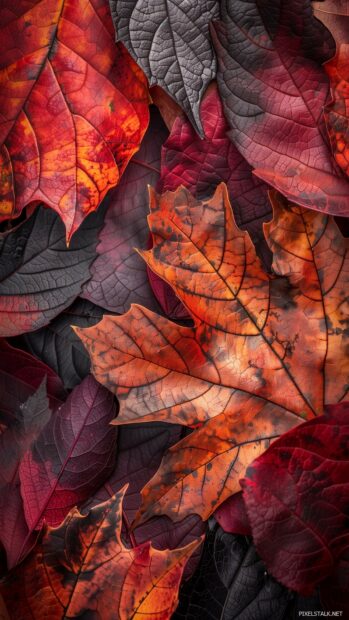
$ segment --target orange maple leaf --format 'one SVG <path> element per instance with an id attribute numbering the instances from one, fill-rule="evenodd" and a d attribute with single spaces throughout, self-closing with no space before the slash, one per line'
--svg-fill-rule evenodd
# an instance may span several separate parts
<path id="1" fill-rule="evenodd" d="M 5 0 L 0 7 L 0 45 L 2 62 L 0 72 L 0 99 L 2 107 L 0 122 L 0 160 L 2 171 L 0 181 L 0 219 L 14 218 L 30 203 L 41 201 L 59 213 L 65 223 L 68 241 L 87 215 L 96 209 L 108 190 L 117 184 L 126 164 L 139 146 L 147 126 L 149 97 L 146 78 L 122 46 L 116 44 L 107 0 L 35 0 L 31 2 Z"/>
<path id="2" fill-rule="evenodd" d="M 168 620 L 177 606 L 179 585 L 186 562 L 201 540 L 195 541 L 182 548 L 162 551 L 154 549 L 149 542 L 131 549 L 124 546 L 121 539 L 123 489 L 109 500 L 96 506 L 86 515 L 81 515 L 75 507 L 58 528 L 47 527 L 41 541 L 23 563 L 10 572 L 0 585 L 0 589 L 12 617 L 31 620 L 75 618 L 89 612 L 102 620 L 140 620 L 146 617 L 155 620 Z"/>
<path id="3" fill-rule="evenodd" d="M 205 519 L 230 495 L 240 490 L 239 480 L 250 462 L 265 450 L 276 437 L 304 420 L 323 413 L 324 405 L 344 399 L 348 389 L 349 359 L 347 348 L 348 328 L 348 301 L 345 296 L 348 289 L 349 267 L 346 251 L 348 246 L 331 217 L 290 204 L 274 191 L 271 195 L 275 218 L 265 226 L 266 239 L 273 253 L 273 276 L 264 272 L 248 233 L 237 229 L 225 187 L 222 183 L 210 200 L 198 201 L 183 187 L 160 196 L 151 193 L 151 214 L 148 218 L 153 237 L 154 249 L 141 253 L 151 268 L 171 285 L 194 319 L 194 328 L 180 326 L 136 304 L 124 316 L 105 316 L 101 322 L 87 329 L 75 328 L 90 354 L 93 372 L 97 380 L 116 393 L 120 401 L 120 413 L 115 424 L 158 420 L 199 427 L 168 451 L 157 473 L 142 491 L 143 501 L 138 523 L 155 514 L 165 514 L 176 520 L 195 512 Z"/>

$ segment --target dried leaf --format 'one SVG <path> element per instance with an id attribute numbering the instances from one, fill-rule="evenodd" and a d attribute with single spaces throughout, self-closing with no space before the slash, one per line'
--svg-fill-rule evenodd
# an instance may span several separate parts
<path id="1" fill-rule="evenodd" d="M 93 508 L 87 516 L 82 516 L 76 508 L 72 510 L 60 527 L 47 529 L 39 546 L 34 549 L 33 553 L 2 582 L 0 588 L 12 618 L 24 620 L 41 620 L 49 613 L 50 620 L 61 620 L 65 618 L 75 618 L 84 615 L 101 620 L 140 620 L 146 616 L 156 620 L 169 620 L 177 604 L 178 589 L 184 566 L 199 541 L 173 551 L 155 551 L 149 542 L 132 550 L 126 548 L 121 540 L 122 504 L 123 491 L 108 501 Z"/>
<path id="2" fill-rule="evenodd" d="M 96 326 L 76 330 L 91 355 L 93 373 L 98 381 L 116 393 L 120 401 L 120 413 L 116 424 L 159 420 L 198 427 L 194 432 L 170 449 L 164 457 L 160 469 L 142 491 L 143 504 L 137 523 L 157 514 L 168 514 L 174 521 L 196 512 L 205 520 L 228 496 L 240 490 L 239 481 L 247 465 L 279 435 L 306 419 L 322 414 L 325 403 L 342 400 L 348 388 L 348 377 L 346 292 L 348 285 L 347 243 L 330 217 L 289 204 L 277 194 L 273 195 L 274 220 L 265 227 L 266 238 L 274 256 L 273 266 L 276 277 L 264 273 L 248 234 L 236 228 L 226 190 L 222 183 L 209 201 L 197 201 L 183 188 L 159 196 L 152 194 L 149 221 L 155 248 L 142 254 L 150 267 L 170 284 L 196 321 L 193 328 L 180 326 L 137 305 L 121 317 L 106 317 Z"/>

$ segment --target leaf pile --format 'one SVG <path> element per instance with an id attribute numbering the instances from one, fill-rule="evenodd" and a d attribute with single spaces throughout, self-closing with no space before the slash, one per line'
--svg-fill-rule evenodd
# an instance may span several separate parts
<path id="1" fill-rule="evenodd" d="M 0 6 L 0 618 L 4 620 L 145 620 L 291 620 L 309 614 L 349 616 L 349 460 L 349 271 L 348 250 L 349 206 L 349 11 L 345 0 L 156 0 L 4 0 Z"/>

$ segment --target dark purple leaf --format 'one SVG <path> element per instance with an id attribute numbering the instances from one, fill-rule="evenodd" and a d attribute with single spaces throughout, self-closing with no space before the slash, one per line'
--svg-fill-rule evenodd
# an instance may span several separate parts
<path id="1" fill-rule="evenodd" d="M 72 507 L 85 501 L 110 475 L 113 470 L 115 458 L 116 429 L 109 424 L 116 414 L 115 401 L 113 395 L 95 381 L 92 376 L 88 376 L 73 391 L 63 406 L 52 416 L 51 420 L 30 450 L 26 454 L 22 460 L 19 471 L 25 514 L 30 531 L 40 528 L 44 519 L 50 525 L 56 526 L 61 522 Z"/>

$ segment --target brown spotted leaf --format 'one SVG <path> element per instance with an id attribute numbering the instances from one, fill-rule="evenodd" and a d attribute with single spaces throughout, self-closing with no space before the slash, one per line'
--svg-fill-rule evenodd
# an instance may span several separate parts
<path id="1" fill-rule="evenodd" d="M 147 617 L 156 620 L 168 620 L 177 606 L 178 589 L 185 564 L 200 541 L 195 541 L 185 547 L 170 551 L 154 550 L 149 541 L 133 549 L 125 548 L 121 538 L 122 508 L 123 490 L 109 500 L 96 506 L 84 517 L 77 509 L 73 509 L 58 528 L 46 528 L 41 542 L 26 560 L 7 576 L 0 587 L 1 592 L 13 618 L 24 620 L 41 620 L 45 618 L 60 620 L 64 618 L 90 617 L 99 620 L 142 620 Z"/>
<path id="2" fill-rule="evenodd" d="M 239 480 L 250 462 L 267 448 L 273 439 L 301 422 L 322 413 L 325 403 L 341 401 L 346 394 L 349 361 L 346 350 L 348 306 L 345 300 L 349 277 L 346 243 L 331 217 L 290 204 L 276 193 L 271 194 L 275 217 L 265 228 L 265 236 L 273 255 L 273 277 L 265 273 L 248 234 L 236 227 L 226 188 L 222 183 L 211 199 L 198 201 L 183 187 L 159 196 L 152 192 L 149 221 L 155 247 L 142 254 L 151 269 L 170 284 L 194 320 L 194 327 L 182 327 L 136 304 L 122 317 L 106 317 L 94 327 L 76 330 L 90 353 L 93 372 L 98 381 L 116 393 L 120 401 L 120 414 L 115 423 L 159 420 L 198 427 L 165 454 L 159 470 L 142 491 L 143 501 L 138 522 L 160 513 L 179 520 L 194 512 L 206 519 L 227 497 L 240 490 Z"/>

